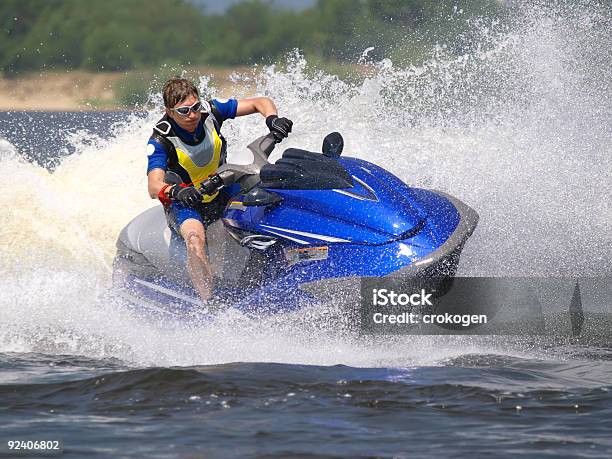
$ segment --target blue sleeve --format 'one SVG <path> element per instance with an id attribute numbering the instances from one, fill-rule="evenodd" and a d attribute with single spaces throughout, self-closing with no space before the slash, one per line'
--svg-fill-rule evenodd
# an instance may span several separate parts
<path id="1" fill-rule="evenodd" d="M 237 99 L 213 99 L 212 101 L 216 108 L 220 113 L 223 119 L 218 121 L 222 122 L 228 119 L 232 119 L 236 117 L 238 103 Z"/>
<path id="2" fill-rule="evenodd" d="M 153 139 L 149 139 L 147 146 L 148 162 L 147 170 L 147 174 L 152 170 L 156 168 L 166 170 L 167 168 L 168 159 L 167 155 L 165 151 L 159 142 Z"/>

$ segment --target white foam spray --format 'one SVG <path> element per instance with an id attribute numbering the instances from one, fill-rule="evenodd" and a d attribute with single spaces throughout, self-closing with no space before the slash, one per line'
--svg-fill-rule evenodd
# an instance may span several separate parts
<path id="1" fill-rule="evenodd" d="M 412 185 L 443 190 L 462 199 L 478 211 L 482 221 L 466 247 L 460 268 L 462 275 L 610 275 L 612 254 L 612 213 L 610 207 L 612 159 L 612 124 L 610 16 L 598 6 L 531 7 L 522 9 L 511 26 L 473 21 L 468 52 L 457 58 L 441 47 L 422 67 L 396 68 L 388 59 L 374 64 L 375 74 L 356 86 L 322 73 L 311 75 L 306 71 L 307 63 L 299 54 L 291 57 L 285 70 L 269 67 L 256 78 L 237 74 L 234 79 L 274 99 L 282 114 L 294 120 L 294 133 L 283 146 L 319 150 L 323 135 L 336 129 L 346 138 L 345 154 L 363 158 L 387 168 Z M 231 312 L 214 324 L 195 326 L 147 323 L 130 315 L 114 298 L 107 296 L 115 240 L 122 227 L 143 209 L 156 204 L 146 194 L 146 157 L 144 147 L 152 125 L 160 114 L 159 109 L 115 128 L 109 137 L 79 142 L 86 133 L 67 138 L 77 152 L 63 160 L 53 173 L 19 158 L 19 145 L 0 142 L 0 176 L 14 178 L 0 196 L 2 223 L 0 227 L 0 352 L 52 352 L 116 358 L 141 365 L 182 365 L 250 361 L 367 366 L 403 366 L 430 364 L 470 352 L 509 352 L 505 340 L 442 338 L 396 338 L 382 342 L 365 342 L 328 327 L 309 326 L 289 315 L 255 321 Z M 239 153 L 248 142 L 266 131 L 261 119 L 250 117 L 228 122 L 223 129 L 234 153 Z M 202 77 L 202 90 L 214 96 L 231 96 L 219 93 Z M 520 347 L 511 352 L 534 352 Z"/>

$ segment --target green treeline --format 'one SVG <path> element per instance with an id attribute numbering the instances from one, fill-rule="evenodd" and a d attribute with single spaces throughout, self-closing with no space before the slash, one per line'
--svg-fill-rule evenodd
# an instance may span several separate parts
<path id="1" fill-rule="evenodd" d="M 312 8 L 298 12 L 276 8 L 268 2 L 253 0 L 233 5 L 224 15 L 208 15 L 185 0 L 1 0 L 0 7 L 2 38 L 0 42 L 0 71 L 6 76 L 15 76 L 29 71 L 75 69 L 115 71 L 158 66 L 165 63 L 175 65 L 233 65 L 274 62 L 293 49 L 300 49 L 307 57 L 326 62 L 356 62 L 366 47 L 375 46 L 370 56 L 374 58 L 389 57 L 394 60 L 408 62 L 420 59 L 433 43 L 445 42 L 457 47 L 468 46 L 452 38 L 458 36 L 467 25 L 466 20 L 450 20 L 458 15 L 462 18 L 484 15 L 491 17 L 501 14 L 500 2 L 493 0 L 438 1 L 434 0 L 321 0 Z"/>

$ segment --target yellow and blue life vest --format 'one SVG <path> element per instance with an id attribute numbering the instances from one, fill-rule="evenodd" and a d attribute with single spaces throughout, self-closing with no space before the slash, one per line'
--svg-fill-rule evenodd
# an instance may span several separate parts
<path id="1" fill-rule="evenodd" d="M 168 165 L 167 170 L 178 174 L 185 184 L 193 184 L 196 188 L 207 178 L 216 172 L 219 166 L 226 161 L 226 142 L 220 132 L 220 123 L 214 113 L 215 109 L 214 105 L 204 102 L 203 107 L 208 110 L 202 112 L 202 129 L 197 129 L 193 139 L 180 138 L 166 114 L 155 125 L 151 139 L 159 142 L 164 149 L 168 157 Z M 210 196 L 204 195 L 203 202 L 211 202 L 218 194 Z"/>

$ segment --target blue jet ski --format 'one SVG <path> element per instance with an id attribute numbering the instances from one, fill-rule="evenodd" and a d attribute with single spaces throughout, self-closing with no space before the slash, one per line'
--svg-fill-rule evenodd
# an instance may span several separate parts
<path id="1" fill-rule="evenodd" d="M 355 279 L 374 276 L 452 278 L 455 274 L 463 246 L 478 224 L 478 214 L 458 199 L 441 192 L 410 187 L 388 171 L 365 160 L 341 156 L 344 143 L 340 133 L 331 133 L 324 139 L 322 153 L 288 147 L 273 165 L 268 159 L 276 144 L 271 134 L 258 138 L 248 146 L 255 160 L 249 165 L 222 164 L 214 178 L 227 202 L 222 218 L 207 228 L 207 249 L 214 276 L 215 298 L 219 303 L 249 313 L 272 313 L 292 311 L 318 302 L 317 292 L 331 289 L 333 298 L 336 282 Z M 162 205 L 141 213 L 123 229 L 118 239 L 113 278 L 114 289 L 133 309 L 146 315 L 185 317 L 198 317 L 208 312 L 191 285 L 185 266 L 186 252 L 184 241 L 168 228 Z M 181 180 L 168 173 L 165 182 L 176 183 Z M 211 182 L 205 181 L 201 187 L 210 189 Z"/>

